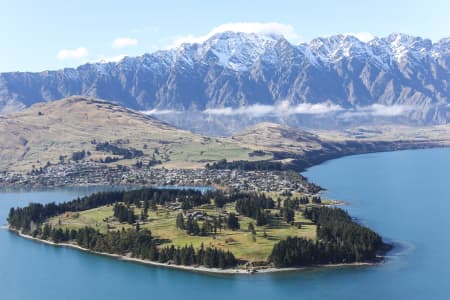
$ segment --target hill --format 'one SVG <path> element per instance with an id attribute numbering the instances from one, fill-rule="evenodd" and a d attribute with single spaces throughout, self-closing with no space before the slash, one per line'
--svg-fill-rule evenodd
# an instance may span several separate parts
<path id="1" fill-rule="evenodd" d="M 133 164 L 138 160 L 148 163 L 154 160 L 155 164 L 160 161 L 166 167 L 184 167 L 203 166 L 205 161 L 220 159 L 224 156 L 237 159 L 244 159 L 248 157 L 248 150 L 234 143 L 225 140 L 213 139 L 194 134 L 188 131 L 181 130 L 154 118 L 106 101 L 90 98 L 76 96 L 52 102 L 36 104 L 24 111 L 0 117 L 0 170 L 17 170 L 30 171 L 33 165 L 36 169 L 44 166 L 49 162 L 53 164 L 58 163 L 62 160 L 71 160 L 80 152 L 85 151 L 84 157 L 80 160 L 104 161 L 108 156 L 113 161 L 105 165 L 123 164 L 128 165 Z M 128 152 L 120 149 L 133 150 Z"/>
<path id="2" fill-rule="evenodd" d="M 450 147 L 450 126 L 444 125 L 422 127 L 400 126 L 385 126 L 355 127 L 344 130 L 313 130 L 305 131 L 274 123 L 260 123 L 239 134 L 232 136 L 231 139 L 243 146 L 259 152 L 270 152 L 273 156 L 273 160 L 282 162 L 286 164 L 290 164 L 292 168 L 302 171 L 306 168 L 327 160 L 348 155 L 376 152 L 437 147 Z"/>
<path id="3" fill-rule="evenodd" d="M 295 162 L 295 169 L 300 170 L 325 160 L 351 154 L 404 149 L 445 146 L 450 144 L 450 126 L 445 125 L 430 127 L 386 126 L 350 128 L 344 131 L 302 130 L 268 122 L 261 123 L 229 138 L 211 138 L 180 129 L 149 116 L 107 101 L 79 96 L 74 96 L 57 101 L 36 104 L 26 110 L 0 117 L 0 167 L 0 171 L 21 171 L 28 172 L 42 168 L 48 165 L 57 165 L 61 163 L 92 162 L 98 167 L 133 166 L 146 166 L 183 169 L 202 168 L 208 163 L 212 163 L 224 159 L 231 161 L 249 161 L 272 160 L 287 163 Z"/>

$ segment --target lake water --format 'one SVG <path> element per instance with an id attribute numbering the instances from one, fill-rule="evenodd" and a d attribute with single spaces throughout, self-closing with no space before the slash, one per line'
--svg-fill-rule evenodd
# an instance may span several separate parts
<path id="1" fill-rule="evenodd" d="M 312 270 L 297 273 L 244 276 L 214 276 L 147 266 L 120 261 L 71 249 L 50 246 L 21 238 L 5 230 L 0 230 L 0 299 L 10 300 L 25 299 L 96 299 L 271 299 L 450 299 L 450 149 L 433 149 L 429 150 L 406 151 L 355 156 L 338 159 L 310 169 L 306 174 L 313 181 L 328 189 L 325 196 L 350 202 L 346 208 L 354 216 L 398 245 L 389 255 L 388 261 L 383 266 Z M 67 200 L 90 193 L 93 189 L 61 189 L 52 191 L 24 192 L 5 192 L 0 194 L 0 224 L 4 224 L 10 206 L 23 206 L 31 201 L 45 202 Z"/>

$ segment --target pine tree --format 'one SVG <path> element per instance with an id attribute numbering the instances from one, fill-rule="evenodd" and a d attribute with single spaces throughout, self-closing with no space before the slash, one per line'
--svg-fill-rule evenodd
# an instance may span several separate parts
<path id="1" fill-rule="evenodd" d="M 234 213 L 230 213 L 227 220 L 227 226 L 232 230 L 236 230 L 240 228 L 239 220 L 238 219 Z"/>
<path id="2" fill-rule="evenodd" d="M 256 233 L 256 231 L 253 223 L 251 221 L 248 226 L 248 231 L 252 233 L 254 236 Z"/>
<path id="3" fill-rule="evenodd" d="M 186 229 L 185 228 L 185 225 L 184 220 L 183 213 L 179 213 L 176 218 L 176 227 L 182 230 Z"/>

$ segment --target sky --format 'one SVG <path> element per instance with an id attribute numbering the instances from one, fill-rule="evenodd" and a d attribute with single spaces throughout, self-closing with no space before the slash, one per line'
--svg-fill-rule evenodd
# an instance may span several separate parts
<path id="1" fill-rule="evenodd" d="M 247 1 L 242 0 L 210 1 L 205 0 L 177 1 L 172 0 L 150 1 L 80 0 L 76 1 L 48 0 L 0 0 L 0 72 L 19 71 L 37 71 L 59 69 L 66 67 L 73 67 L 89 62 L 118 60 L 125 55 L 134 56 L 172 47 L 182 42 L 195 42 L 200 41 L 217 32 L 228 30 L 251 32 L 271 32 L 285 35 L 293 43 L 307 42 L 316 37 L 344 33 L 352 33 L 364 40 L 374 36 L 385 36 L 395 31 L 428 38 L 434 41 L 450 36 L 450 1 L 446 0 L 417 1 L 413 0 L 341 1 L 322 0 L 306 1 L 270 0 Z"/>

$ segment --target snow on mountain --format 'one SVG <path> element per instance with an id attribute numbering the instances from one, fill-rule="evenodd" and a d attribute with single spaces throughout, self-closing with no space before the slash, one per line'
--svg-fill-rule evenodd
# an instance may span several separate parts
<path id="1" fill-rule="evenodd" d="M 414 121 L 442 123 L 450 119 L 450 37 L 444 38 L 434 43 L 428 39 L 397 33 L 384 37 L 375 37 L 365 42 L 350 34 L 344 34 L 315 38 L 309 42 L 295 45 L 279 35 L 230 32 L 218 33 L 199 43 L 183 44 L 175 48 L 142 55 L 138 57 L 125 57 L 117 62 L 85 64 L 77 68 L 31 73 L 13 72 L 0 74 L 0 112 L 26 107 L 36 102 L 53 100 L 76 94 L 93 96 L 116 101 L 134 109 L 201 110 L 208 108 L 240 107 L 257 104 L 273 105 L 285 100 L 291 104 L 310 103 L 332 103 L 349 109 L 376 104 L 396 104 L 417 106 L 421 109 L 409 115 Z"/>

